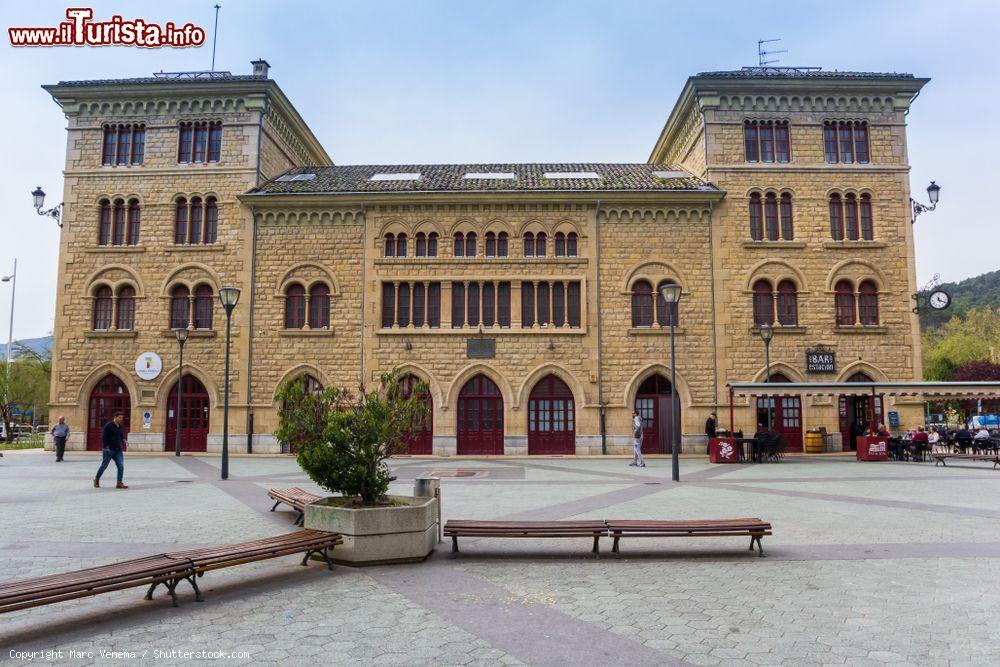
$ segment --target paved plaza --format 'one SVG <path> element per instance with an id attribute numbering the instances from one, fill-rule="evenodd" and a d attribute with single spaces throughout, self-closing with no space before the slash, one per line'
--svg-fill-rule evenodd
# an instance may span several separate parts
<path id="1" fill-rule="evenodd" d="M 138 588 L 0 616 L 0 662 L 29 663 L 19 651 L 63 651 L 49 658 L 55 664 L 180 664 L 232 651 L 225 664 L 526 665 L 635 664 L 990 664 L 1000 655 L 1000 473 L 987 464 L 859 463 L 848 457 L 816 457 L 752 466 L 709 465 L 703 457 L 682 459 L 680 484 L 671 483 L 669 459 L 651 458 L 646 469 L 629 468 L 624 459 L 402 459 L 394 462 L 396 493 L 410 493 L 414 478 L 437 470 L 474 469 L 476 476 L 442 479 L 444 519 L 764 518 L 775 526 L 762 559 L 749 554 L 745 538 L 623 540 L 621 557 L 591 557 L 589 540 L 463 540 L 461 557 L 450 560 L 445 543 L 424 564 L 328 570 L 317 563 L 303 569 L 293 556 L 207 573 L 201 583 L 206 599 L 200 604 L 182 584 L 179 609 L 162 593 L 148 603 Z M 0 461 L 0 581 L 36 576 L 176 549 L 249 540 L 293 530 L 294 512 L 272 511 L 266 488 L 295 485 L 320 493 L 290 458 L 239 457 L 231 460 L 231 480 L 220 482 L 218 457 L 126 456 L 128 491 L 90 487 L 98 458 L 74 452 L 56 466 L 50 453 L 8 451 Z M 104 483 L 113 486 L 113 465 Z"/>

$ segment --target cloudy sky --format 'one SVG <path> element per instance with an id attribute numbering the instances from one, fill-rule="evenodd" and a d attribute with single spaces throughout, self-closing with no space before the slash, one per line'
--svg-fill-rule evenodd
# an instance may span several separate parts
<path id="1" fill-rule="evenodd" d="M 1000 124 L 993 118 L 1000 103 L 1000 49 L 997 44 L 1000 4 L 994 1 L 912 2 L 710 2 L 571 1 L 321 2 L 222 0 L 216 68 L 249 74 L 249 61 L 262 56 L 272 64 L 272 73 L 337 163 L 544 161 L 644 162 L 687 76 L 697 72 L 756 64 L 756 39 L 782 37 L 782 64 L 822 66 L 826 69 L 910 72 L 933 78 L 908 115 L 912 189 L 920 196 L 931 178 L 942 186 L 940 209 L 919 219 L 916 228 L 918 280 L 922 283 L 938 272 L 944 280 L 956 280 L 1000 268 L 1000 231 L 996 205 L 987 195 L 997 188 L 996 156 L 1000 151 Z M 0 273 L 7 274 L 15 256 L 19 259 L 15 338 L 47 335 L 52 329 L 57 271 L 58 228 L 32 211 L 29 193 L 38 184 L 50 193 L 61 193 L 66 120 L 39 85 L 60 80 L 144 76 L 152 72 L 209 69 L 210 49 L 61 48 L 12 49 L 4 34 L 0 54 L 4 102 L 0 110 Z M 214 1 L 100 2 L 91 4 L 98 19 L 117 13 L 158 22 L 193 22 L 211 28 Z M 29 3 L 4 0 L 3 26 L 54 26 L 62 18 L 67 4 L 38 0 Z M 11 293 L 8 282 L 0 290 L 0 321 L 4 339 Z"/>

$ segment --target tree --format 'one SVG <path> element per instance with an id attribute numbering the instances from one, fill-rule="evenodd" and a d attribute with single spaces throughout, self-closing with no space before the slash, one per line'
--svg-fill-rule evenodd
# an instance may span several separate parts
<path id="1" fill-rule="evenodd" d="M 15 411 L 22 413 L 43 408 L 48 405 L 51 374 L 51 352 L 38 352 L 17 343 L 11 363 L 5 364 L 0 375 L 0 417 L 4 426 L 7 442 L 13 441 L 14 435 L 12 426 L 16 423 Z"/>
<path id="2" fill-rule="evenodd" d="M 981 310 L 970 310 L 963 315 L 955 315 L 945 324 L 939 328 L 926 331 L 923 336 L 924 362 L 924 375 L 926 380 L 937 381 L 948 381 L 959 367 L 970 362 L 981 360 L 1000 361 L 1000 309 L 986 308 Z"/>
<path id="3" fill-rule="evenodd" d="M 1000 381 L 1000 365 L 986 360 L 977 360 L 960 365 L 949 379 L 953 381 Z M 962 410 L 968 415 L 978 411 L 978 401 L 972 400 L 963 400 L 961 404 Z M 981 403 L 983 413 L 994 413 L 997 408 L 997 399 L 984 399 Z"/>
<path id="4" fill-rule="evenodd" d="M 381 376 L 378 386 L 369 391 L 362 385 L 356 395 L 346 389 L 332 388 L 310 391 L 299 377 L 285 382 L 277 396 L 279 403 L 279 425 L 275 433 L 277 440 L 296 450 L 298 463 L 314 482 L 331 492 L 360 499 L 361 504 L 375 504 L 383 499 L 393 478 L 385 459 L 406 450 L 406 435 L 424 417 L 426 409 L 422 396 L 427 387 L 420 382 L 409 391 L 401 381 L 402 375 L 396 370 Z"/>

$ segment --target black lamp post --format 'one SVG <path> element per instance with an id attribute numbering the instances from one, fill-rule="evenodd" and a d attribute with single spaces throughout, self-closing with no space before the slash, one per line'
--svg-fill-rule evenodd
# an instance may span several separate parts
<path id="1" fill-rule="evenodd" d="M 671 365 L 671 442 L 672 464 L 672 481 L 679 482 L 679 444 L 677 435 L 679 428 L 679 411 L 677 407 L 679 400 L 676 383 L 675 327 L 675 315 L 682 290 L 680 285 L 673 283 L 664 283 L 660 288 L 660 293 L 665 302 L 670 329 Z"/>
<path id="2" fill-rule="evenodd" d="M 770 383 L 771 379 L 770 375 L 769 346 L 773 337 L 774 331 L 772 325 L 764 323 L 759 329 L 760 336 L 765 345 L 766 367 L 766 382 Z M 767 406 L 767 428 L 770 432 L 772 425 L 772 411 L 774 407 L 773 402 L 773 395 L 768 395 Z"/>
<path id="3" fill-rule="evenodd" d="M 911 198 L 910 199 L 912 210 L 911 224 L 915 223 L 916 218 L 923 213 L 935 210 L 939 200 L 939 195 L 941 187 L 937 185 L 933 180 L 927 188 L 930 206 L 925 205 Z"/>
<path id="4" fill-rule="evenodd" d="M 221 471 L 221 478 L 224 480 L 228 479 L 228 425 L 229 393 L 231 314 L 239 299 L 241 289 L 233 287 L 224 287 L 219 290 L 219 297 L 226 314 L 226 341 L 225 364 L 223 432 Z"/>
<path id="5" fill-rule="evenodd" d="M 183 387 L 183 349 L 189 333 L 186 328 L 175 328 L 174 332 L 179 345 L 179 362 L 176 409 L 175 424 L 175 456 L 181 456 L 182 399 Z"/>
<path id="6" fill-rule="evenodd" d="M 48 210 L 42 210 L 46 194 L 39 185 L 32 193 L 33 200 L 33 205 L 39 215 L 46 216 L 53 218 L 57 225 L 61 228 L 63 225 L 60 218 L 63 205 L 62 203 Z"/>

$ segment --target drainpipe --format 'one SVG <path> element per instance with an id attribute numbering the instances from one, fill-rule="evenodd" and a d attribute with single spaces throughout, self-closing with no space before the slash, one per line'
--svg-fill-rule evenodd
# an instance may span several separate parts
<path id="1" fill-rule="evenodd" d="M 708 238 L 710 266 L 711 312 L 712 337 L 713 359 L 713 412 L 718 412 L 718 364 L 717 341 L 716 304 L 716 291 L 714 265 L 713 213 L 714 207 L 714 202 L 709 202 Z"/>
<path id="2" fill-rule="evenodd" d="M 361 285 L 361 313 L 359 339 L 360 361 L 360 385 L 365 385 L 365 369 L 364 346 L 365 322 L 366 313 L 365 310 L 367 246 L 366 236 L 367 226 L 366 208 L 364 202 L 361 203 L 362 234 L 361 238 L 362 248 Z"/>
<path id="3" fill-rule="evenodd" d="M 602 323 L 603 315 L 601 309 L 601 280 L 600 225 L 599 221 L 601 202 L 597 200 L 595 210 L 595 233 L 596 241 L 595 245 L 596 263 L 596 281 L 597 339 L 597 361 L 598 365 L 597 374 L 600 431 L 602 455 L 607 455 L 606 409 L 603 395 L 602 356 Z"/>
<path id="4" fill-rule="evenodd" d="M 251 205 L 252 222 L 250 295 L 249 306 L 247 373 L 246 395 L 247 399 L 247 422 L 246 426 L 247 442 L 247 453 L 253 453 L 254 421 L 252 390 L 253 364 L 254 318 L 255 308 L 256 267 L 257 245 L 257 230 L 256 207 Z M 256 185 L 260 185 L 263 180 L 262 167 L 262 140 L 264 119 L 269 107 L 269 95 L 265 93 L 264 108 L 260 115 L 258 126 L 257 166 Z"/>

